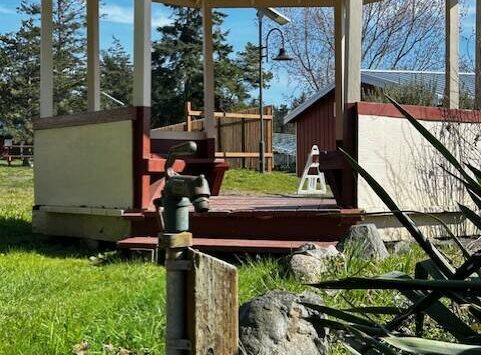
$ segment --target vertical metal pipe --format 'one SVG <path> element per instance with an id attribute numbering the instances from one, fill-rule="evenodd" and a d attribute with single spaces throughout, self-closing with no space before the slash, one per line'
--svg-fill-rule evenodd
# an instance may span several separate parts
<path id="1" fill-rule="evenodd" d="M 335 127 L 336 137 L 334 141 L 343 139 L 343 120 L 345 108 L 345 85 L 344 81 L 345 67 L 345 0 L 341 0 L 336 3 L 334 11 L 335 11 L 335 102 L 336 108 Z"/>
<path id="2" fill-rule="evenodd" d="M 177 269 L 172 269 L 170 266 L 185 258 L 185 248 L 179 249 L 174 249 L 166 248 L 167 281 L 167 301 L 166 355 L 182 355 L 187 353 L 181 340 L 187 340 L 186 307 L 186 271 Z M 166 234 L 175 234 L 189 230 L 189 210 L 190 202 L 188 198 L 184 198 L 166 197 L 164 202 L 165 220 L 165 230 Z"/>
<path id="3" fill-rule="evenodd" d="M 167 299 L 166 314 L 167 318 L 166 337 L 166 355 L 182 355 L 187 354 L 186 350 L 182 348 L 181 340 L 187 340 L 186 323 L 186 302 L 185 298 L 186 290 L 186 272 L 179 270 L 172 270 L 167 269 L 166 275 L 167 289 Z M 167 265 L 171 264 L 184 259 L 185 250 L 173 249 L 166 249 L 166 261 Z"/>
<path id="4" fill-rule="evenodd" d="M 475 108 L 479 110 L 481 107 L 481 0 L 476 0 L 476 33 L 475 56 Z"/>
<path id="5" fill-rule="evenodd" d="M 262 25 L 263 21 L 263 15 L 258 11 L 259 33 L 259 107 L 260 127 L 259 150 L 259 169 L 260 173 L 265 173 L 265 151 L 264 130 L 263 107 L 263 70 L 262 66 L 263 56 L 263 44 L 262 38 L 263 30 Z"/>

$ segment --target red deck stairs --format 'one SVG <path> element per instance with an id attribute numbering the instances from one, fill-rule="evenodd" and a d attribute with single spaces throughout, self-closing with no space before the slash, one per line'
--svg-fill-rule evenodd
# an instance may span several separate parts
<path id="1" fill-rule="evenodd" d="M 194 248 L 210 251 L 245 252 L 260 252 L 283 253 L 291 251 L 308 242 L 317 244 L 323 247 L 336 244 L 351 226 L 362 220 L 361 211 L 357 209 L 338 209 L 335 205 L 333 200 L 324 200 L 311 198 L 283 197 L 215 196 L 211 198 L 211 209 L 208 213 L 198 214 L 191 212 L 190 219 L 191 232 L 194 236 Z M 158 228 L 154 211 L 126 212 L 123 217 L 133 222 L 133 235 L 118 242 L 118 247 L 122 249 L 137 248 L 157 248 L 157 241 Z"/>

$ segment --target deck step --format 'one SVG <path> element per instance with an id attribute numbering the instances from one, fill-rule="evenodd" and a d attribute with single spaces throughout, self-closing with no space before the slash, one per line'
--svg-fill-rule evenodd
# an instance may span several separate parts
<path id="1" fill-rule="evenodd" d="M 250 239 L 226 239 L 194 238 L 194 247 L 201 250 L 214 251 L 231 251 L 240 252 L 287 253 L 297 249 L 301 246 L 307 243 L 312 243 L 324 248 L 337 244 L 337 242 L 328 242 L 306 241 L 274 240 Z"/>
<path id="2" fill-rule="evenodd" d="M 139 248 L 148 249 L 156 249 L 158 246 L 158 237 L 142 236 L 130 236 L 117 242 L 117 247 L 120 249 L 135 249 Z"/>
<path id="3" fill-rule="evenodd" d="M 306 243 L 312 243 L 322 247 L 327 247 L 331 245 L 335 246 L 338 242 L 321 242 L 310 240 L 301 241 L 293 240 L 287 240 L 245 239 L 225 238 L 221 239 L 217 238 L 193 238 L 194 248 L 207 251 L 251 252 L 287 253 L 298 248 Z M 156 249 L 158 245 L 158 238 L 147 236 L 132 236 L 116 242 L 119 249 Z"/>
<path id="4" fill-rule="evenodd" d="M 143 211 L 124 211 L 122 214 L 122 218 L 123 218 L 130 221 L 141 221 L 145 220 L 146 216 L 146 213 Z"/>

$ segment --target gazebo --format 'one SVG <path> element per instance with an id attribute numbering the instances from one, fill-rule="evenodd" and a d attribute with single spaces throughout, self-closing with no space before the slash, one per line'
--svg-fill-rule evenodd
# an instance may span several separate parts
<path id="1" fill-rule="evenodd" d="M 81 237 L 114 241 L 130 235 L 153 233 L 154 227 L 145 227 L 150 211 L 152 199 L 160 192 L 165 159 L 154 152 L 156 144 L 150 136 L 151 79 L 151 12 L 152 0 L 134 0 L 134 73 L 133 107 L 104 111 L 100 107 L 99 18 L 99 0 L 87 0 L 87 81 L 88 111 L 70 116 L 55 117 L 54 104 L 52 37 L 53 33 L 52 0 L 41 0 L 41 62 L 40 117 L 34 120 L 35 139 L 35 202 L 33 218 L 34 231 L 46 234 Z M 351 107 L 360 100 L 361 38 L 363 0 L 166 0 L 155 2 L 201 9 L 203 16 L 204 98 L 205 133 L 189 136 L 187 131 L 181 139 L 216 140 L 214 109 L 214 68 L 212 26 L 212 9 L 217 8 L 318 7 L 334 7 L 335 27 L 335 136 L 349 152 L 354 149 L 350 125 Z M 332 227 L 325 232 L 335 239 L 359 219 L 353 173 L 344 165 L 339 178 L 339 192 L 337 201 L 315 201 L 299 202 L 290 210 L 285 208 L 280 212 L 291 212 L 285 222 L 292 231 L 293 216 L 304 205 L 303 218 L 309 218 L 308 209 L 318 217 L 311 236 L 321 243 L 324 237 L 314 231 L 327 215 L 326 223 Z M 458 76 L 459 18 L 458 0 L 446 0 L 446 94 L 450 108 L 457 108 L 459 100 Z M 212 228 L 207 218 L 193 223 L 194 233 Z M 476 79 L 477 104 L 481 106 L 481 78 Z M 304 241 L 302 236 L 291 235 L 297 243 L 283 244 L 286 250 Z M 481 32 L 481 11 L 477 11 L 477 33 Z M 265 208 L 262 212 L 252 206 L 252 216 L 272 210 Z M 276 235 L 276 231 L 264 232 L 264 240 Z M 481 58 L 477 58 L 477 73 L 481 73 Z M 185 164 L 178 160 L 175 169 L 182 170 Z M 481 42 L 478 35 L 477 53 L 481 53 Z M 232 228 L 226 228 L 230 234 L 221 237 L 232 237 Z M 235 237 L 240 241 L 245 231 Z M 481 0 L 477 0 L 477 9 L 481 8 Z M 269 206 L 279 202 L 270 200 Z M 244 227 L 255 226 L 258 221 Z"/>

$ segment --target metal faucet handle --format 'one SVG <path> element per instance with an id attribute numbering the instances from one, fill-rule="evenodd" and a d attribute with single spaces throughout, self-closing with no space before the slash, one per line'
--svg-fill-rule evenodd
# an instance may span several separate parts
<path id="1" fill-rule="evenodd" d="M 169 177 L 173 176 L 176 174 L 172 167 L 177 157 L 182 156 L 186 156 L 194 154 L 197 150 L 197 144 L 191 140 L 187 142 L 178 144 L 171 147 L 168 152 L 167 160 L 165 166 L 166 176 Z"/>
<path id="2" fill-rule="evenodd" d="M 181 156 L 184 155 L 190 155 L 196 152 L 197 148 L 197 144 L 196 143 L 192 141 L 187 141 L 189 142 L 182 143 L 172 146 L 169 150 L 168 154 L 171 155 Z"/>

